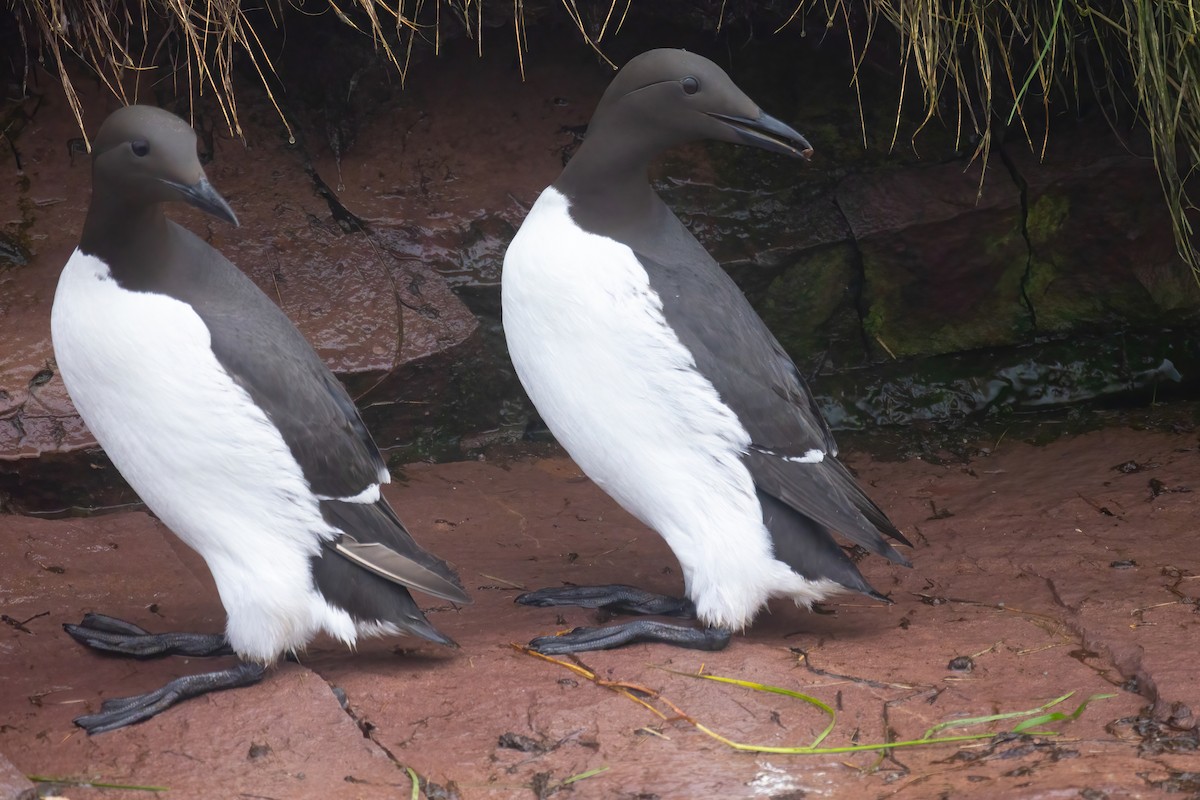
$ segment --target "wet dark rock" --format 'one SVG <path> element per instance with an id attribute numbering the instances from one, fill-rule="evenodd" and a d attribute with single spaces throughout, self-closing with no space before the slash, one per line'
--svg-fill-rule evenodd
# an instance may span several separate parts
<path id="1" fill-rule="evenodd" d="M 30 255 L 26 247 L 16 238 L 0 233 L 0 269 L 25 266 L 29 263 Z"/>
<path id="2" fill-rule="evenodd" d="M 272 754 L 272 747 L 268 744 L 252 743 L 248 751 L 247 757 L 251 760 L 258 760 Z"/>
<path id="3" fill-rule="evenodd" d="M 1197 729 L 1198 721 L 1196 716 L 1190 707 L 1185 703 L 1176 701 L 1170 705 L 1170 713 L 1165 722 L 1171 727 L 1183 731 L 1189 731 Z"/>
<path id="4" fill-rule="evenodd" d="M 1148 486 L 1151 494 L 1151 498 L 1156 498 L 1163 494 L 1168 493 L 1186 494 L 1192 492 L 1191 488 L 1184 486 L 1168 487 L 1164 482 L 1157 478 L 1151 478 L 1148 482 Z"/>
<path id="5" fill-rule="evenodd" d="M 951 671 L 964 672 L 969 672 L 973 671 L 975 665 L 973 659 L 969 656 L 957 656 L 949 661 L 946 668 Z"/>
<path id="6" fill-rule="evenodd" d="M 917 420 L 954 420 L 981 414 L 1040 410 L 1093 401 L 1147 402 L 1153 397 L 1184 396 L 1200 388 L 1200 332 L 1181 332 L 1173 337 L 1118 335 L 1038 342 L 1023 346 L 884 363 L 868 368 L 818 376 L 811 385 L 829 422 L 836 429 L 859 429 L 883 425 L 905 425 Z"/>
<path id="7" fill-rule="evenodd" d="M 1109 731 L 1116 733 L 1130 731 L 1142 741 L 1138 749 L 1142 756 L 1152 756 L 1167 753 L 1191 753 L 1200 752 L 1200 726 L 1183 729 L 1177 728 L 1165 721 L 1144 714 L 1134 718 L 1125 718 L 1117 720 L 1107 726 Z"/>
<path id="8" fill-rule="evenodd" d="M 507 732 L 498 736 L 497 746 L 501 748 L 514 750 L 527 753 L 537 753 L 545 751 L 543 745 L 530 737 L 512 732 Z"/>
<path id="9" fill-rule="evenodd" d="M 1143 775 L 1143 778 L 1150 787 L 1168 793 L 1200 793 L 1200 771 L 1168 770 L 1168 777 L 1160 779 Z"/>
<path id="10" fill-rule="evenodd" d="M 1156 468 L 1161 465 L 1154 463 L 1140 463 L 1134 460 L 1130 460 L 1114 466 L 1112 469 L 1125 474 L 1129 474 Z"/>
<path id="11" fill-rule="evenodd" d="M 124 480 L 100 447 L 92 439 L 89 446 L 63 452 L 43 452 L 36 456 L 0 460 L 0 497 L 8 498 L 0 506 L 5 511 L 54 517 L 78 515 L 139 506 L 141 501 Z M 71 417 L 83 433 L 87 433 L 78 417 Z"/>
<path id="12" fill-rule="evenodd" d="M 449 781 L 444 785 L 439 784 L 432 781 L 427 781 L 422 784 L 422 787 L 428 800 L 460 800 L 460 795 L 457 786 L 454 781 Z"/>
<path id="13" fill-rule="evenodd" d="M 732 149 L 726 152 L 683 150 L 660 168 L 669 176 L 654 182 L 662 198 L 720 264 L 734 270 L 749 263 L 760 269 L 781 267 L 799 251 L 848 240 L 850 233 L 846 220 L 833 201 L 828 182 L 809 180 L 792 161 L 773 166 L 769 179 L 755 180 L 754 175 L 765 171 L 760 154 L 742 149 Z M 737 163 L 743 158 L 755 160 L 753 165 Z M 738 166 L 725 166 L 730 159 Z M 716 175 L 705 176 L 715 167 Z"/>
<path id="14" fill-rule="evenodd" d="M 1176 383 L 1179 394 L 1193 392 L 1200 383 L 1200 290 L 1175 254 L 1164 206 L 1150 197 L 1161 189 L 1144 173 L 1149 163 L 1126 152 L 1103 130 L 1089 129 L 1085 137 L 1068 131 L 1060 144 L 1061 164 L 1052 168 L 1024 156 L 1019 147 L 994 158 L 981 185 L 981 172 L 960 159 L 939 164 L 893 163 L 890 169 L 870 168 L 870 154 L 846 155 L 851 175 L 767 161 L 744 148 L 683 149 L 667 159 L 658 186 L 665 199 L 731 274 L 802 369 L 822 369 L 815 386 L 838 428 L 907 423 L 914 419 L 952 419 L 987 410 L 1044 408 L 1106 398 L 1145 398 Z M 1143 200 L 1137 212 L 1087 200 L 1097 182 L 1126 185 Z M 1063 260 L 1046 249 L 1052 244 L 1088 270 L 1113 277 L 1063 278 L 1051 292 L 1043 270 Z M 1058 293 L 1100 304 L 1103 314 L 1060 310 Z M 1054 199 L 1057 190 L 1075 197 L 1070 209 Z M 1069 332 L 1077 338 L 1048 339 L 1045 334 Z M 1142 295 L 1159 298 L 1149 305 L 1133 301 Z M 1072 243 L 1087 237 L 1086 252 Z M 823 392 L 822 383 L 847 390 Z"/>

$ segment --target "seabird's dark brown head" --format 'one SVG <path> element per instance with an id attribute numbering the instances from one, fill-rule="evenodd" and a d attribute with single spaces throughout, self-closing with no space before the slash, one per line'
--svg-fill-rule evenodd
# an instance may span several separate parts
<path id="1" fill-rule="evenodd" d="M 182 200 L 214 216 L 237 225 L 237 217 L 227 203 L 208 181 L 198 158 L 195 132 L 183 120 L 167 111 L 152 106 L 134 105 L 114 111 L 102 125 L 93 146 L 93 174 L 94 200 L 114 201 L 126 208 Z"/>
<path id="2" fill-rule="evenodd" d="M 589 138 L 594 134 L 612 139 L 634 139 L 657 152 L 677 144 L 704 139 L 711 139 L 754 146 L 770 151 L 807 159 L 812 155 L 812 147 L 804 137 L 790 127 L 763 112 L 732 80 L 721 68 L 706 58 L 683 50 L 655 49 L 635 57 L 620 70 L 602 97 L 589 127 Z M 614 147 L 625 149 L 621 142 L 614 142 Z"/>

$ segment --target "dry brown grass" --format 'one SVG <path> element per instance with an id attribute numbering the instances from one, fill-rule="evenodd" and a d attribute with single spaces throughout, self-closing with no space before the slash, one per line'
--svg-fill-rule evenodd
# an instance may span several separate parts
<path id="1" fill-rule="evenodd" d="M 67 69 L 69 55 L 88 63 L 108 88 L 125 102 L 137 94 L 142 73 L 166 64 L 171 67 L 173 78 L 199 94 L 212 93 L 230 130 L 241 137 L 233 79 L 233 62 L 243 52 L 279 111 L 268 76 L 275 72 L 271 59 L 240 0 L 12 0 L 21 18 L 31 23 L 36 34 L 29 43 L 49 54 L 86 141 L 87 135 L 80 104 Z M 413 45 L 419 37 L 430 34 L 414 22 L 426 0 L 400 0 L 393 6 L 381 0 L 325 0 L 327 13 L 371 38 L 402 76 L 406 74 Z M 283 9 L 269 0 L 257 9 L 266 11 L 273 24 L 279 24 Z M 352 3 L 354 19 L 338 4 Z M 192 91 L 181 92 L 191 98 Z"/>

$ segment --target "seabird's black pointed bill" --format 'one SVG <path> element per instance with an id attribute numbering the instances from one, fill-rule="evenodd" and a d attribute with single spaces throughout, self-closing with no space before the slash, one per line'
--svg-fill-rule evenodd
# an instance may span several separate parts
<path id="1" fill-rule="evenodd" d="M 757 118 L 751 118 L 707 112 L 712 117 L 722 122 L 734 130 L 746 144 L 769 151 L 810 160 L 813 154 L 813 148 L 804 136 L 779 120 L 765 113 L 761 113 Z"/>
<path id="2" fill-rule="evenodd" d="M 185 201 L 191 205 L 205 212 L 238 226 L 240 225 L 235 214 L 224 198 L 220 195 L 206 178 L 202 178 L 196 184 L 188 185 L 163 179 L 164 183 L 177 190 Z"/>

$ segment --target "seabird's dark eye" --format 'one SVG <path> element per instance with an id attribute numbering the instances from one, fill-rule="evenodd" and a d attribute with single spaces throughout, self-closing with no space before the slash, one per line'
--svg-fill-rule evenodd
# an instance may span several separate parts
<path id="1" fill-rule="evenodd" d="M 683 89 L 687 95 L 692 95 L 698 92 L 700 88 L 699 80 L 692 76 L 689 76 L 684 78 L 680 81 Z"/>
<path id="2" fill-rule="evenodd" d="M 131 149 L 135 156 L 144 157 L 150 153 L 150 147 L 147 141 L 138 140 L 131 143 Z"/>

